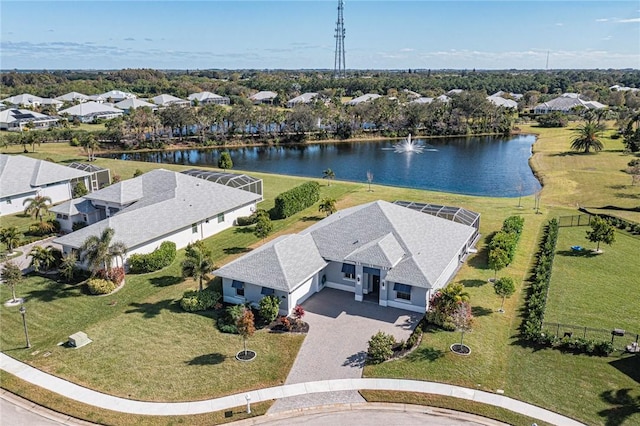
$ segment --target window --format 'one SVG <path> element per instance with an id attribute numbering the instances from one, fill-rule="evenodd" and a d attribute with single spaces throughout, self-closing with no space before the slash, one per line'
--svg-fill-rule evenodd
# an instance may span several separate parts
<path id="1" fill-rule="evenodd" d="M 221 223 L 225 221 L 224 213 L 221 213 L 217 215 L 217 219 L 218 223 Z"/>
<path id="2" fill-rule="evenodd" d="M 353 280 L 354 278 L 355 280 L 355 265 L 353 264 L 343 263 L 342 270 L 344 274 L 344 278 Z"/>
<path id="3" fill-rule="evenodd" d="M 6 204 L 10 204 L 8 205 L 12 204 L 12 200 L 11 199 L 7 199 L 6 202 Z"/>
<path id="4" fill-rule="evenodd" d="M 396 293 L 396 299 L 398 299 L 410 301 L 411 299 L 411 286 L 405 284 L 395 283 L 394 286 L 394 290 Z"/>
<path id="5" fill-rule="evenodd" d="M 197 223 L 192 225 L 192 233 L 194 234 L 198 233 L 198 225 Z"/>
<path id="6" fill-rule="evenodd" d="M 236 291 L 236 296 L 239 296 L 244 297 L 245 293 L 244 288 L 244 282 L 233 280 L 232 283 L 232 289 L 233 287 Z"/>
<path id="7" fill-rule="evenodd" d="M 262 287 L 261 294 L 262 295 L 266 296 L 270 295 L 274 295 L 275 293 L 274 289 L 266 287 Z"/>

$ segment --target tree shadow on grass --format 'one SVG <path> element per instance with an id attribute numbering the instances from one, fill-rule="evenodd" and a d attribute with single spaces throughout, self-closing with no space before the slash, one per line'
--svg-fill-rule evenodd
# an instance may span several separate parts
<path id="1" fill-rule="evenodd" d="M 300 219 L 300 220 L 304 222 L 312 222 L 312 221 L 316 222 L 322 220 L 323 218 L 319 216 L 305 216 Z"/>
<path id="2" fill-rule="evenodd" d="M 164 287 L 174 285 L 182 282 L 185 280 L 181 277 L 177 276 L 173 276 L 167 275 L 168 276 L 156 277 L 150 278 L 149 280 L 151 284 L 157 287 Z"/>
<path id="3" fill-rule="evenodd" d="M 490 309 L 485 307 L 477 306 L 473 306 L 471 310 L 472 310 L 472 315 L 475 317 L 480 317 L 490 315 L 494 313 L 493 309 Z"/>
<path id="4" fill-rule="evenodd" d="M 598 255 L 592 251 L 593 250 L 583 248 L 583 249 L 578 251 L 570 250 L 565 250 L 557 251 L 557 254 L 561 256 L 572 257 L 579 257 L 590 258 Z"/>
<path id="5" fill-rule="evenodd" d="M 183 312 L 179 305 L 178 305 L 174 299 L 167 299 L 154 303 L 132 303 L 128 305 L 134 308 L 124 312 L 126 313 L 142 313 L 144 318 L 153 318 L 160 314 L 163 310 L 167 310 L 178 313 Z"/>
<path id="6" fill-rule="evenodd" d="M 363 368 L 365 364 L 367 354 L 365 351 L 361 351 L 351 355 L 346 359 L 342 365 L 343 366 L 347 366 L 357 368 Z"/>
<path id="7" fill-rule="evenodd" d="M 636 194 L 620 193 L 614 193 L 615 197 L 620 198 L 636 199 L 640 199 L 640 194 Z"/>
<path id="8" fill-rule="evenodd" d="M 472 267 L 481 270 L 488 270 L 488 247 L 489 243 L 493 237 L 497 233 L 494 232 L 484 237 L 484 244 L 482 248 L 474 255 L 470 255 L 467 261 L 467 264 Z"/>
<path id="9" fill-rule="evenodd" d="M 608 426 L 618 426 L 624 424 L 629 417 L 636 415 L 640 415 L 640 396 L 629 395 L 632 389 L 628 388 L 616 390 L 611 390 L 605 391 L 600 394 L 600 398 L 605 402 L 613 406 L 612 407 L 598 412 L 599 417 L 606 418 L 605 425 Z"/>
<path id="10" fill-rule="evenodd" d="M 189 361 L 184 362 L 188 365 L 216 365 L 221 363 L 225 361 L 227 357 L 225 355 L 218 353 L 212 353 L 210 354 L 206 354 L 198 356 Z"/>
<path id="11" fill-rule="evenodd" d="M 84 291 L 84 285 L 79 284 L 77 285 L 69 285 L 54 283 L 52 282 L 39 289 L 35 289 L 25 293 L 23 297 L 27 300 L 33 299 L 45 302 L 50 302 L 55 300 L 73 297 L 78 297 L 89 293 Z"/>
<path id="12" fill-rule="evenodd" d="M 245 247 L 239 247 L 235 246 L 237 247 L 224 248 L 223 251 L 225 254 L 230 255 L 240 254 L 250 252 L 252 249 Z"/>
<path id="13" fill-rule="evenodd" d="M 237 227 L 234 229 L 234 233 L 239 234 L 243 234 L 254 233 L 254 229 L 255 230 L 253 226 L 246 226 L 242 227 Z"/>
<path id="14" fill-rule="evenodd" d="M 464 279 L 466 280 L 461 280 L 460 283 L 465 287 L 471 288 L 476 287 L 481 287 L 486 284 L 487 284 L 487 280 L 473 279 Z"/>
<path id="15" fill-rule="evenodd" d="M 444 352 L 439 349 L 428 347 L 423 347 L 417 349 L 408 355 L 407 356 L 407 360 L 412 361 L 428 361 L 433 362 L 440 358 L 444 356 Z"/>

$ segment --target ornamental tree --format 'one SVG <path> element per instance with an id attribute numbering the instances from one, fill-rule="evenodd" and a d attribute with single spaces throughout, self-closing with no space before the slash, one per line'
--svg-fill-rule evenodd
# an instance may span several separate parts
<path id="1" fill-rule="evenodd" d="M 600 252 L 599 246 L 601 242 L 610 245 L 615 241 L 615 228 L 608 220 L 603 218 L 599 216 L 595 216 L 591 222 L 591 230 L 587 230 L 586 234 L 586 238 L 591 242 L 597 243 L 596 252 Z"/>
<path id="2" fill-rule="evenodd" d="M 515 290 L 515 283 L 511 277 L 502 277 L 494 282 L 493 286 L 495 292 L 498 296 L 502 297 L 502 301 L 501 306 L 498 312 L 504 312 L 503 306 L 506 298 L 514 294 Z"/>
<path id="3" fill-rule="evenodd" d="M 255 319 L 253 313 L 251 309 L 245 308 L 244 312 L 237 321 L 236 326 L 238 330 L 238 333 L 242 336 L 244 345 L 244 355 L 248 354 L 247 353 L 247 349 L 246 342 L 248 338 L 252 336 L 255 332 Z"/>

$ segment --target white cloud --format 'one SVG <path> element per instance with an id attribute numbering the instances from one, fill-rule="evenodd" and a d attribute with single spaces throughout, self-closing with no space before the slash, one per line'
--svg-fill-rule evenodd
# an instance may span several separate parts
<path id="1" fill-rule="evenodd" d="M 599 22 L 607 22 L 610 20 L 607 18 L 599 18 L 601 19 L 597 19 L 594 21 Z"/>
<path id="2" fill-rule="evenodd" d="M 601 40 L 607 41 L 612 39 L 613 37 L 610 35 L 609 35 L 605 37 Z"/>
<path id="3" fill-rule="evenodd" d="M 621 19 L 616 22 L 623 23 L 640 23 L 640 18 L 631 18 L 629 19 Z"/>
<path id="4" fill-rule="evenodd" d="M 416 50 L 412 48 L 402 48 L 401 50 L 400 48 L 400 52 L 412 52 Z"/>
<path id="5" fill-rule="evenodd" d="M 559 22 L 560 23 L 556 23 L 555 25 L 560 27 L 564 25 L 563 23 Z"/>

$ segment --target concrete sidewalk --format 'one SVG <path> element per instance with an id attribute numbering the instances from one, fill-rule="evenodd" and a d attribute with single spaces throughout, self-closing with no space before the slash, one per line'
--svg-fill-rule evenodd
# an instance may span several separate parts
<path id="1" fill-rule="evenodd" d="M 249 395 L 252 403 L 306 394 L 366 389 L 403 391 L 434 394 L 470 400 L 499 407 L 556 425 L 569 426 L 577 426 L 583 424 L 569 418 L 533 405 L 522 402 L 505 396 L 451 385 L 411 380 L 364 378 L 330 380 L 302 383 L 272 387 L 214 399 L 200 401 L 167 403 L 168 402 L 147 402 L 130 400 L 109 395 L 92 390 L 48 374 L 0 353 L 0 368 L 5 371 L 21 379 L 76 401 L 102 408 L 125 413 L 147 415 L 190 415 L 225 410 L 246 404 L 245 395 Z"/>

